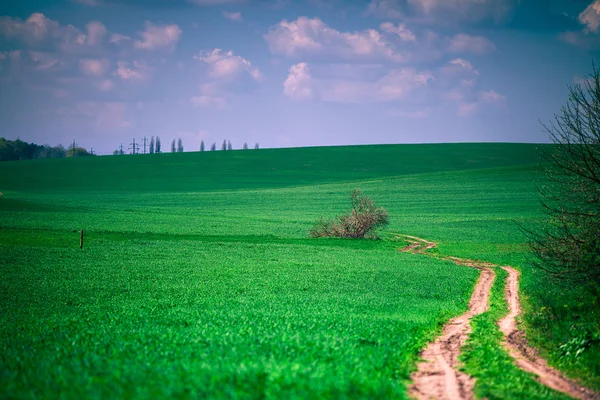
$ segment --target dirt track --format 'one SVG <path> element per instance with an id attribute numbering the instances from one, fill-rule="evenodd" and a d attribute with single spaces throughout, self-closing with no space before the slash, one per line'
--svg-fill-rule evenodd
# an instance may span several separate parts
<path id="1" fill-rule="evenodd" d="M 499 321 L 499 326 L 504 335 L 504 345 L 515 362 L 518 367 L 537 376 L 539 382 L 553 389 L 564 393 L 572 397 L 579 399 L 600 399 L 600 393 L 596 393 L 567 378 L 558 371 L 549 366 L 545 360 L 537 356 L 537 352 L 531 347 L 527 343 L 524 333 L 517 328 L 516 319 L 521 310 L 518 293 L 518 288 L 519 272 L 511 267 L 503 266 L 502 268 L 509 273 L 505 290 L 505 294 L 509 307 L 509 314 Z"/>
<path id="2" fill-rule="evenodd" d="M 435 257 L 448 260 L 460 265 L 480 269 L 481 273 L 469 303 L 469 310 L 464 314 L 449 321 L 444 327 L 441 335 L 428 345 L 420 356 L 425 360 L 418 365 L 418 371 L 411 376 L 413 383 L 409 388 L 409 394 L 418 399 L 473 399 L 474 379 L 457 370 L 460 349 L 467 339 L 471 330 L 469 322 L 472 317 L 487 311 L 489 297 L 495 276 L 493 268 L 498 265 L 454 257 Z M 509 308 L 509 314 L 499 321 L 499 326 L 504 335 L 504 345 L 518 367 L 537 376 L 540 383 L 577 399 L 600 399 L 600 394 L 592 391 L 563 376 L 560 372 L 548 366 L 547 362 L 536 355 L 535 350 L 528 345 L 524 333 L 517 328 L 516 318 L 521 312 L 518 294 L 518 286 L 519 272 L 511 267 L 503 266 L 502 268 L 509 273 L 505 289 L 505 294 Z M 399 251 L 423 254 L 428 250 L 435 247 L 436 243 L 412 236 L 402 235 L 410 244 Z"/>

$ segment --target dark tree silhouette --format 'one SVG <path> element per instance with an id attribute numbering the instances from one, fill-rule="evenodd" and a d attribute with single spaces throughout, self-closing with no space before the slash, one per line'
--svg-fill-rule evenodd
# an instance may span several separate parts
<path id="1" fill-rule="evenodd" d="M 542 124 L 545 130 L 549 134 L 554 144 L 541 149 L 542 167 L 546 177 L 542 186 L 538 188 L 543 208 L 547 216 L 544 228 L 535 232 L 524 228 L 529 240 L 531 250 L 534 256 L 533 264 L 560 279 L 584 283 L 595 291 L 600 290 L 600 70 L 593 65 L 593 71 L 583 85 L 570 86 L 568 102 L 550 124 Z"/>

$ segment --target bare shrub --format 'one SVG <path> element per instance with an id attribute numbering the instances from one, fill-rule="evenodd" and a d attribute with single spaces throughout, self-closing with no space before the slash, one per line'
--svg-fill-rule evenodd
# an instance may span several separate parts
<path id="1" fill-rule="evenodd" d="M 375 202 L 368 197 L 363 195 L 357 188 L 351 192 L 351 200 L 352 208 L 351 213 L 338 216 L 332 220 L 327 220 L 322 217 L 315 224 L 309 232 L 311 237 L 331 237 L 354 238 L 376 238 L 375 229 L 381 227 L 386 226 L 389 222 L 389 214 L 384 208 L 376 206 Z"/>

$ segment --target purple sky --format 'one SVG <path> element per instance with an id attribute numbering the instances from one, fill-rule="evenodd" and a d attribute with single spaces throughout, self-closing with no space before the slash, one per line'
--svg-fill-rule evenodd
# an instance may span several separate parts
<path id="1" fill-rule="evenodd" d="M 74 140 L 82 147 L 93 148 L 98 154 L 109 154 L 120 145 L 159 135 L 167 152 L 172 139 L 181 137 L 186 151 L 197 151 L 202 138 L 208 146 L 229 139 L 235 148 L 260 142 L 261 148 L 345 144 L 480 141 L 539 142 L 549 140 L 538 120 L 548 122 L 567 100 L 567 86 L 583 81 L 600 53 L 600 0 L 324 0 L 22 0 L 0 4 L 0 136 L 43 144 L 67 144 Z"/>

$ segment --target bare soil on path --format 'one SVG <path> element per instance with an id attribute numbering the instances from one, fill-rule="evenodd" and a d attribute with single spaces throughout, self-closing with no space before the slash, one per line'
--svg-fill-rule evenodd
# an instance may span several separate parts
<path id="1" fill-rule="evenodd" d="M 452 262 L 482 270 L 470 300 L 467 312 L 450 320 L 443 328 L 442 334 L 426 347 L 420 356 L 425 360 L 418 365 L 418 370 L 411 376 L 413 383 L 409 388 L 409 394 L 418 399 L 473 399 L 474 378 L 458 370 L 458 359 L 461 349 L 471 332 L 470 319 L 474 316 L 485 312 L 488 308 L 489 296 L 496 274 L 487 266 L 477 265 L 475 261 L 453 258 Z M 405 252 L 424 253 L 435 246 L 435 243 L 411 236 L 404 236 L 412 244 L 400 250 Z"/>
<path id="2" fill-rule="evenodd" d="M 505 294 L 509 307 L 509 313 L 499 321 L 499 325 L 500 329 L 504 335 L 504 340 L 503 344 L 506 348 L 518 367 L 537 376 L 538 381 L 544 385 L 578 399 L 600 399 L 600 394 L 593 391 L 580 385 L 576 382 L 567 378 L 558 371 L 548 365 L 548 363 L 537 355 L 537 351 L 527 344 L 524 333 L 517 328 L 516 317 L 520 314 L 521 310 L 518 293 L 518 288 L 519 272 L 513 268 L 508 266 L 501 267 L 509 273 L 505 290 Z"/>
<path id="3" fill-rule="evenodd" d="M 487 311 L 490 293 L 495 277 L 492 267 L 499 267 L 494 264 L 455 257 L 445 257 L 433 256 L 440 259 L 448 260 L 460 265 L 479 269 L 481 273 L 469 303 L 469 308 L 466 313 L 450 320 L 444 327 L 441 335 L 426 347 L 420 356 L 425 360 L 418 365 L 418 369 L 411 377 L 413 382 L 409 389 L 409 394 L 413 397 L 419 399 L 473 399 L 474 378 L 458 370 L 458 359 L 461 349 L 471 331 L 470 318 Z M 578 399 L 600 399 L 600 394 L 582 386 L 566 377 L 548 365 L 527 342 L 524 333 L 518 329 L 516 319 L 521 313 L 518 291 L 519 272 L 512 267 L 501 266 L 508 274 L 505 293 L 510 312 L 498 322 L 499 327 L 504 335 L 503 344 L 519 368 L 536 376 L 539 382 L 548 387 Z M 436 243 L 412 236 L 403 235 L 399 236 L 411 243 L 399 251 L 422 254 L 435 247 Z"/>

